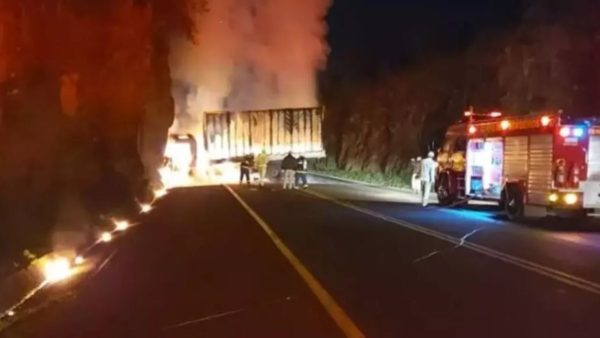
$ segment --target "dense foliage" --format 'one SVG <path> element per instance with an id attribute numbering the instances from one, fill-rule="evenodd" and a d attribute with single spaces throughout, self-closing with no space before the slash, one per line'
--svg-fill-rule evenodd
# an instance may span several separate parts
<path id="1" fill-rule="evenodd" d="M 88 229 L 98 224 L 100 215 L 133 210 L 137 192 L 145 188 L 159 159 L 146 153 L 164 145 L 174 114 L 169 66 L 169 39 L 176 35 L 193 39 L 195 17 L 203 4 L 202 0 L 3 0 L 0 4 L 0 177 L 0 253 L 17 252 L 25 247 L 43 248 L 53 244 L 48 241 L 56 231 Z M 143 128 L 145 138 L 139 138 Z"/>

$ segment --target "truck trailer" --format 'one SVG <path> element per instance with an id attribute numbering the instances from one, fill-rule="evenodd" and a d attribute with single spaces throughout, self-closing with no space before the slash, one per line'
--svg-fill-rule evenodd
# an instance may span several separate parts
<path id="1" fill-rule="evenodd" d="M 289 152 L 309 158 L 325 157 L 322 139 L 322 125 L 325 111 L 323 107 L 280 109 L 232 112 L 228 111 L 208 112 L 204 114 L 203 142 L 206 155 L 210 161 L 215 162 L 227 160 L 237 160 L 249 155 L 255 155 L 264 150 L 269 154 L 271 159 L 281 158 Z"/>

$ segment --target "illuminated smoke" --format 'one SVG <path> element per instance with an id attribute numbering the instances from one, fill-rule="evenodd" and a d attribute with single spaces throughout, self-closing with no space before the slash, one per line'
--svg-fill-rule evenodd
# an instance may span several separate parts
<path id="1" fill-rule="evenodd" d="M 256 109 L 307 107 L 317 105 L 317 72 L 325 66 L 328 50 L 325 38 L 327 28 L 324 20 L 332 0 L 208 0 L 208 12 L 200 15 L 198 34 L 195 45 L 180 39 L 173 41 L 171 63 L 174 82 L 174 95 L 177 105 L 177 120 L 174 128 L 179 132 L 197 133 L 201 127 L 201 116 L 204 111 L 229 110 L 234 111 Z"/>

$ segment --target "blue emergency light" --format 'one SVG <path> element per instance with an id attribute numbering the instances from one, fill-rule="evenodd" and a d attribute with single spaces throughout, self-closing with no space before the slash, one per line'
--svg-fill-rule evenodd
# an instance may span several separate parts
<path id="1" fill-rule="evenodd" d="M 581 126 L 575 127 L 570 128 L 572 127 L 564 126 L 560 131 L 560 135 L 565 138 L 570 137 L 580 138 L 584 136 L 586 131 L 586 128 Z"/>
<path id="2" fill-rule="evenodd" d="M 577 138 L 583 137 L 585 133 L 585 129 L 582 127 L 577 127 L 572 130 L 572 135 L 575 137 L 579 137 Z"/>

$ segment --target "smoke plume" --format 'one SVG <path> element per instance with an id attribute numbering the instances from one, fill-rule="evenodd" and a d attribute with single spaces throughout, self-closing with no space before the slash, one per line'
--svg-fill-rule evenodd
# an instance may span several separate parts
<path id="1" fill-rule="evenodd" d="M 208 0 L 208 11 L 198 16 L 198 35 L 194 44 L 182 40 L 173 41 L 171 63 L 174 82 L 174 94 L 177 104 L 177 119 L 175 128 L 179 131 L 194 132 L 199 126 L 201 113 L 206 111 L 229 110 L 234 111 L 260 109 L 305 107 L 317 105 L 317 72 L 325 66 L 328 50 L 325 38 L 327 28 L 324 20 L 332 0 Z"/>

